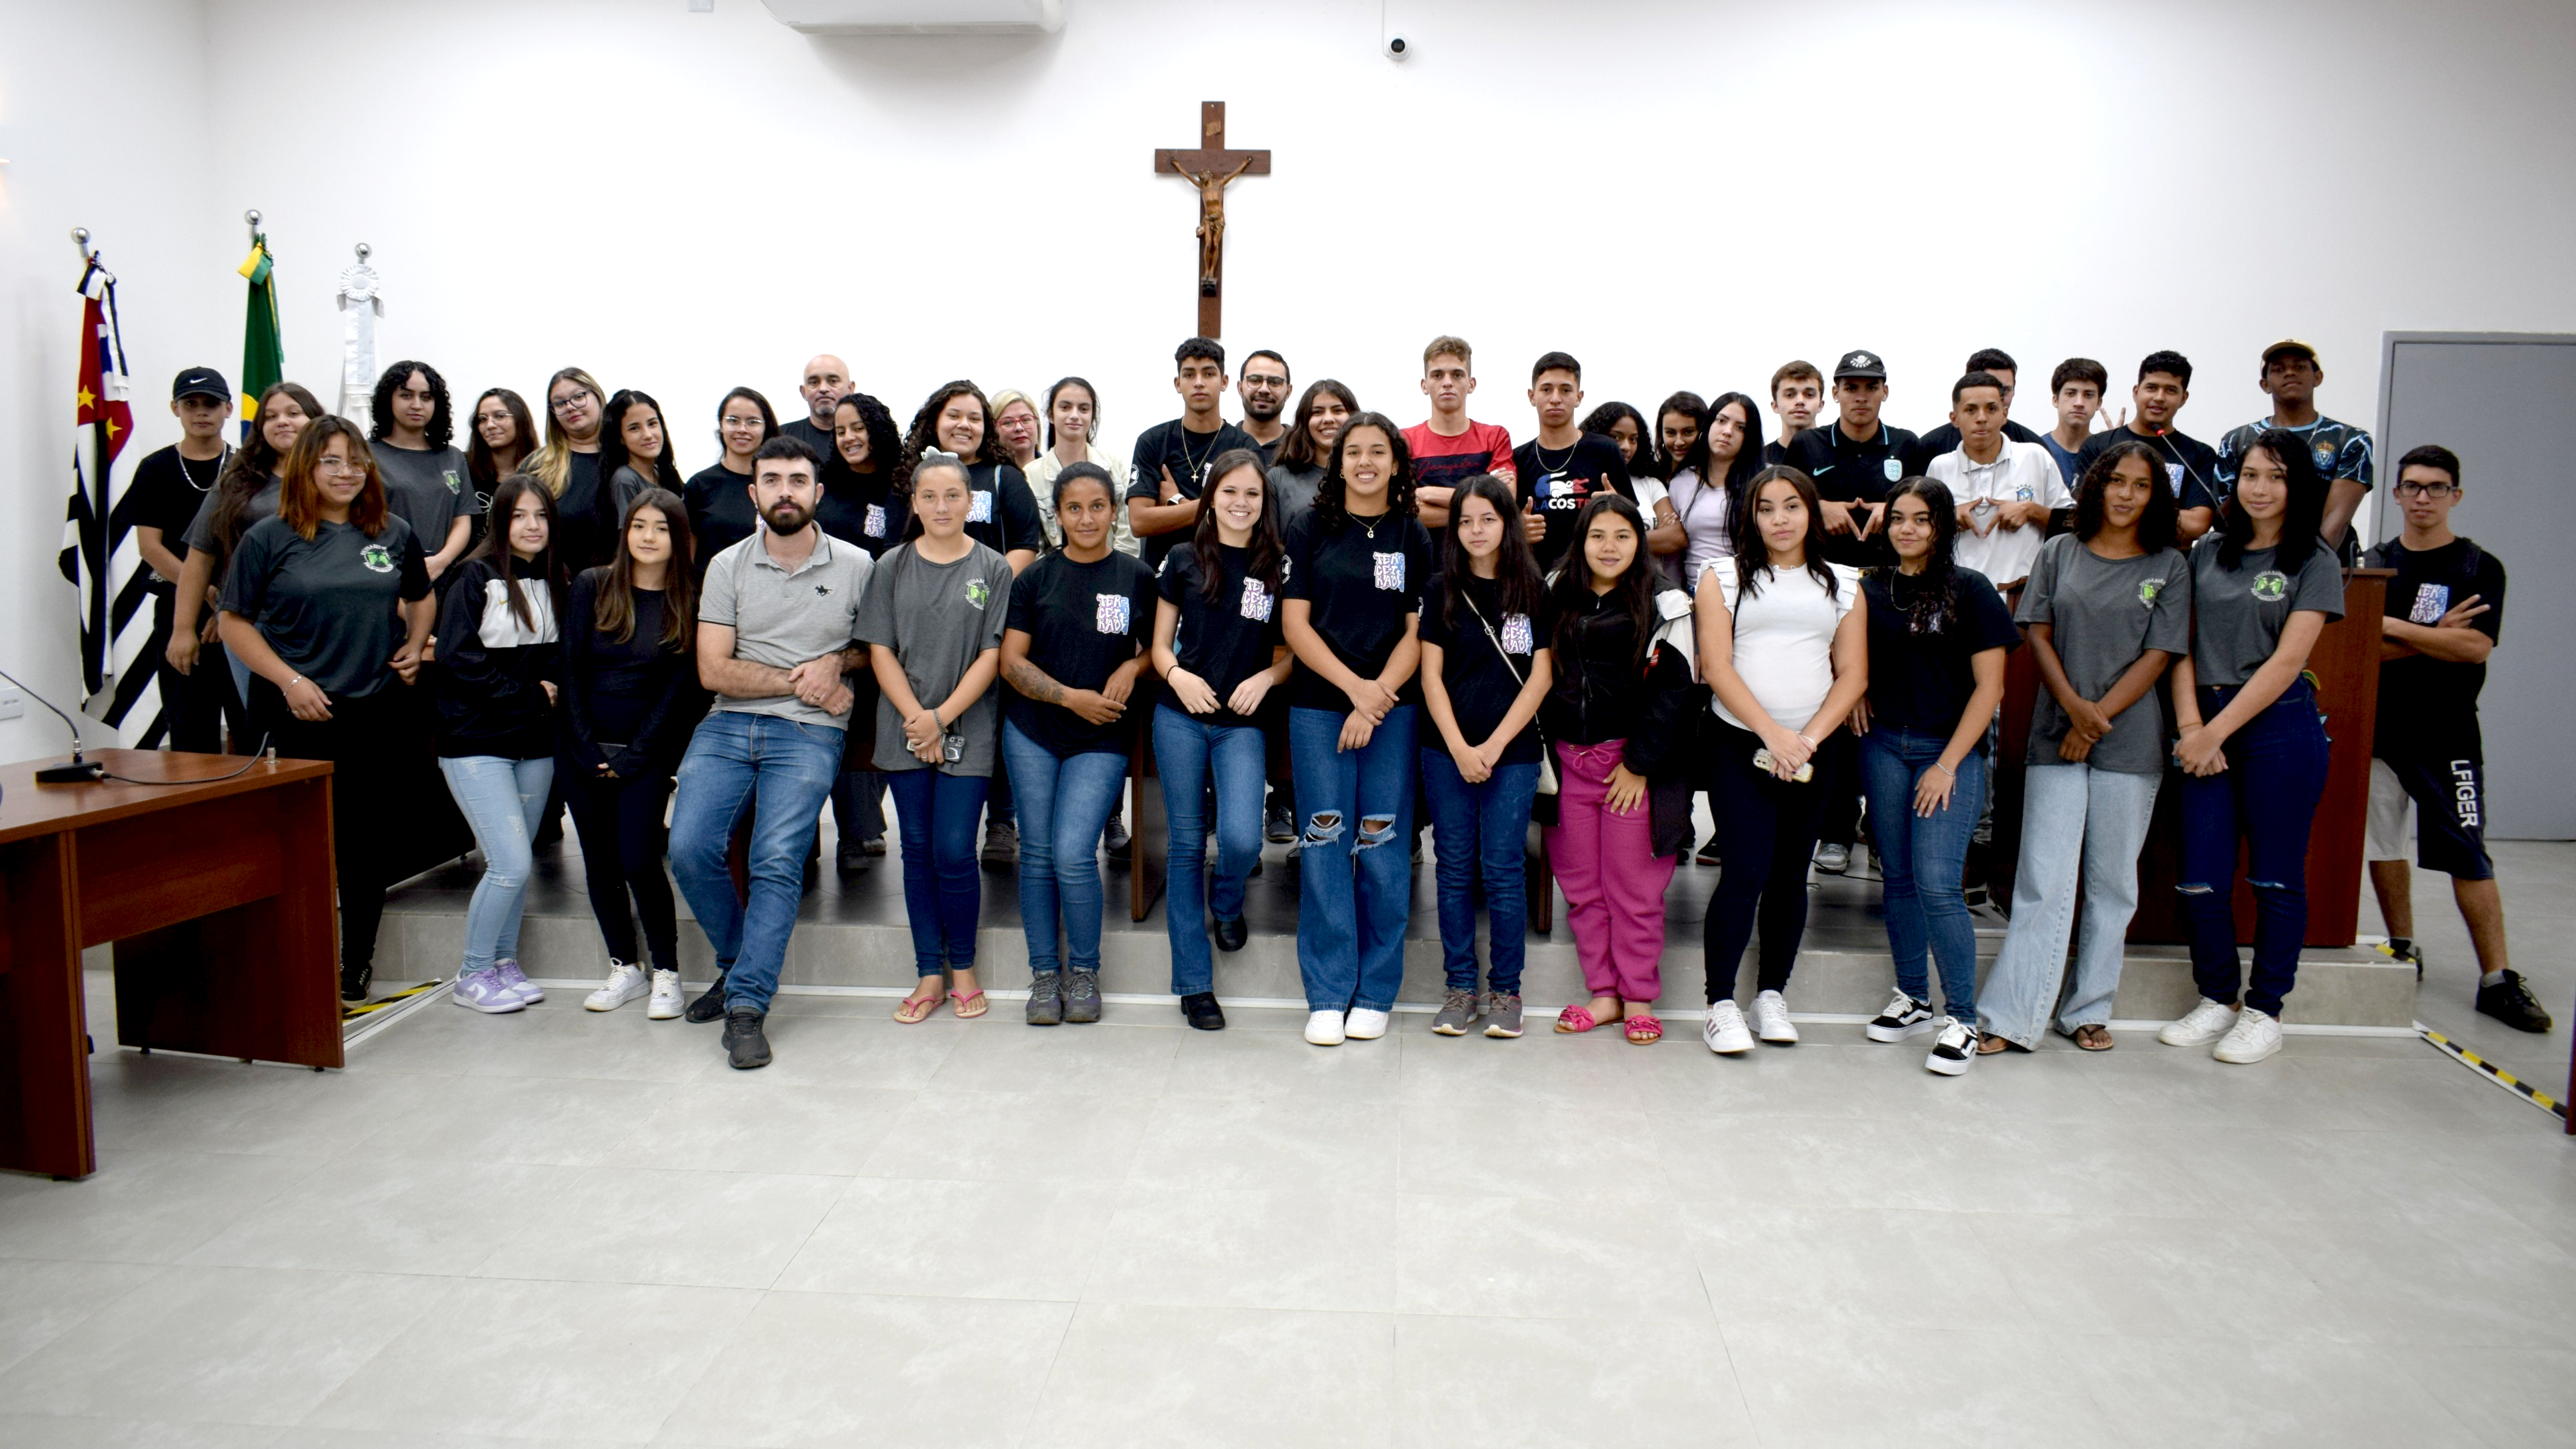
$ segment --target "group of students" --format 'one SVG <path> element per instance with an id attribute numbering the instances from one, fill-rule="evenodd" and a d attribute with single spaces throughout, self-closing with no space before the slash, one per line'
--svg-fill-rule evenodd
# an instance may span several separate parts
<path id="1" fill-rule="evenodd" d="M 1924 439 L 1880 421 L 1887 371 L 1867 350 L 1774 374 L 1775 442 L 1745 392 L 1582 409 L 1581 364 L 1553 351 L 1531 367 L 1532 438 L 1468 418 L 1473 351 L 1443 336 L 1423 356 L 1429 419 L 1405 428 L 1327 378 L 1288 407 L 1288 363 L 1268 350 L 1244 360 L 1242 427 L 1224 420 L 1224 349 L 1192 337 L 1174 355 L 1183 416 L 1145 431 L 1125 464 L 1098 450 L 1099 397 L 1075 376 L 1036 396 L 943 384 L 905 431 L 827 355 L 807 364 L 803 416 L 783 424 L 749 387 L 718 404 L 719 461 L 683 480 L 658 403 L 568 367 L 549 380 L 544 442 L 515 392 L 486 391 L 458 450 L 446 382 L 427 363 L 397 362 L 378 385 L 370 437 L 287 383 L 259 398 L 239 450 L 221 444 L 230 394 L 203 368 L 173 388 L 186 438 L 137 474 L 146 557 L 161 576 L 175 742 L 200 746 L 235 684 L 234 740 L 335 762 L 345 999 L 364 1000 L 390 855 L 379 793 L 402 700 L 428 691 L 439 767 L 483 854 L 454 1000 L 496 1014 L 540 1000 L 515 950 L 533 845 L 560 800 L 571 806 L 611 974 L 586 1005 L 716 1022 L 736 1068 L 770 1060 L 764 1024 L 828 802 L 848 869 L 883 851 L 882 797 L 893 795 L 918 979 L 896 1019 L 987 1014 L 976 966 L 981 863 L 1017 866 L 1037 1025 L 1100 1019 L 1101 846 L 1118 849 L 1130 746 L 1149 729 L 1168 821 L 1170 982 L 1190 1026 L 1221 1029 L 1213 958 L 1245 944 L 1244 899 L 1265 835 L 1295 844 L 1299 957 L 1316 1045 L 1383 1036 L 1401 984 L 1419 805 L 1433 833 L 1446 992 L 1433 1032 L 1521 1035 L 1527 829 L 1540 822 L 1588 993 L 1553 1028 L 1658 1041 L 1666 888 L 1691 846 L 1694 797 L 1711 802 L 1704 1043 L 1722 1055 L 1798 1039 L 1788 1006 L 1812 866 L 1846 869 L 1865 803 L 1897 977 L 1872 1039 L 1935 1038 L 1926 1065 L 1947 1076 L 2057 1030 L 2103 1051 L 2148 818 L 2169 769 L 2183 795 L 2183 896 L 2200 1004 L 2159 1037 L 2248 1063 L 2275 1053 L 2305 921 L 2304 856 L 2328 755 L 2305 658 L 2344 602 L 2338 555 L 2372 468 L 2368 436 L 2314 412 L 2315 351 L 2290 340 L 2263 355 L 2275 413 L 2207 449 L 2174 429 L 2191 364 L 2161 351 L 2140 366 L 2135 421 L 2095 432 L 2107 371 L 2072 358 L 2050 379 L 2059 427 L 2029 435 L 2009 421 L 2017 368 L 1997 351 L 1971 356 L 1943 429 Z M 2422 864 L 2452 873 L 2484 970 L 2479 1008 L 2531 1031 L 2550 1021 L 2510 969 L 2480 829 L 2474 702 L 2502 611 L 2502 566 L 2447 528 L 2460 462 L 2430 446 L 2402 460 L 2386 668 L 2393 682 L 2374 774 L 2372 879 L 2399 922 L 2405 802 L 2424 805 Z M 2039 676 L 2007 941 L 1980 992 L 1964 866 L 1987 807 L 2007 651 L 2027 643 Z M 719 967 L 713 986 L 683 1002 L 665 848 Z M 2231 914 L 2241 844 L 2260 910 L 2249 983 Z M 1130 710 L 1148 668 L 1162 681 L 1149 725 Z M 1289 779 L 1269 789 L 1270 737 L 1284 735 Z"/>

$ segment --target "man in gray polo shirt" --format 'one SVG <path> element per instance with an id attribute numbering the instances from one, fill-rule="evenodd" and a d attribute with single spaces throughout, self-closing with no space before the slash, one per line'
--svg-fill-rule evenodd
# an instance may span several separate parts
<path id="1" fill-rule="evenodd" d="M 801 442 L 780 436 L 763 444 L 754 457 L 751 495 L 764 528 L 712 558 L 703 584 L 696 639 L 701 682 L 717 696 L 713 711 L 697 729 L 678 772 L 669 852 L 675 877 L 713 948 L 719 978 L 685 1013 L 693 1023 L 724 1018 L 729 1063 L 738 1070 L 766 1066 L 772 1057 L 762 1028 L 799 907 L 804 862 L 813 843 L 818 813 L 839 772 L 855 695 L 842 676 L 867 668 L 865 647 L 854 643 L 853 624 L 874 562 L 856 543 L 830 538 L 816 522 L 818 460 Z M 737 899 L 725 858 L 735 825 L 750 810 L 749 905 Z"/>

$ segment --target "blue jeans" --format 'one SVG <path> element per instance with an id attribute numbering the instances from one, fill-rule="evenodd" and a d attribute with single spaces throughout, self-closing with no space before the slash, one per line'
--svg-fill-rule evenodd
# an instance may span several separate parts
<path id="1" fill-rule="evenodd" d="M 2063 1031 L 2108 1023 L 2124 960 L 2125 935 L 2136 906 L 2137 868 L 2162 774 L 2131 774 L 2059 762 L 2034 765 L 2026 771 L 2023 827 L 2008 935 L 1978 1000 L 1982 1029 L 2028 1048 L 2036 1046 L 2053 1010 Z M 2083 909 L 2071 988 L 2065 990 L 2068 942 L 2075 929 L 2079 876 Z"/>
<path id="2" fill-rule="evenodd" d="M 1437 908 L 1447 988 L 1474 992 L 1480 982 L 1475 952 L 1476 888 L 1481 881 L 1490 927 L 1490 990 L 1517 996 L 1525 958 L 1527 920 L 1526 841 L 1540 768 L 1537 762 L 1498 765 L 1481 785 L 1466 782 L 1446 747 L 1420 749 L 1422 779 L 1435 833 Z"/>
<path id="3" fill-rule="evenodd" d="M 1098 852 L 1107 819 L 1122 797 L 1127 761 L 1123 753 L 1087 752 L 1061 758 L 1005 720 L 1000 747 L 1013 779 L 1021 829 L 1020 902 L 1032 974 L 1059 971 L 1058 921 L 1061 916 L 1065 955 L 1075 971 L 1098 971 L 1103 904 Z"/>
<path id="4" fill-rule="evenodd" d="M 499 961 L 516 959 L 527 882 L 533 867 L 531 841 L 538 827 L 552 784 L 555 763 L 551 757 L 517 760 L 493 756 L 439 757 L 438 766 L 484 857 L 485 869 L 469 900 L 461 971 L 489 971 Z"/>
<path id="5" fill-rule="evenodd" d="M 988 777 L 950 775 L 928 766 L 889 772 L 885 776 L 895 802 L 904 871 L 904 895 L 919 976 L 934 976 L 948 969 L 971 970 L 975 963 L 980 905 L 976 826 L 983 814 L 991 781 Z"/>
<path id="6" fill-rule="evenodd" d="M 2188 920 L 2193 971 L 2200 994 L 2212 1000 L 2233 1004 L 2243 988 L 2243 1004 L 2276 1017 L 2293 986 L 2307 917 L 2303 872 L 2311 828 L 2325 781 L 2330 747 L 2309 685 L 2301 678 L 2222 746 L 2227 768 L 2212 777 L 2182 776 L 2183 880 L 2179 887 Z M 2233 902 L 2240 838 L 2246 843 L 2249 882 L 2258 905 L 2250 987 L 2238 952 Z M 2214 718 L 2238 692 L 2236 686 L 2201 689 L 2203 719 Z"/>
<path id="7" fill-rule="evenodd" d="M 1976 1025 L 1976 939 L 1962 889 L 1965 853 L 1984 806 L 1987 759 L 1973 749 L 1960 763 L 1948 806 L 1928 817 L 1918 816 L 1913 804 L 1916 785 L 1948 746 L 1948 737 L 1876 723 L 1859 745 L 1898 988 L 1917 1001 L 1931 1000 L 1926 953 L 1938 964 L 1944 1006 L 1949 1015 L 1968 1025 Z"/>
<path id="8" fill-rule="evenodd" d="M 1243 916 L 1246 877 L 1260 858 L 1266 746 L 1259 726 L 1213 724 L 1164 703 L 1153 712 L 1153 745 L 1165 806 L 1168 840 L 1166 918 L 1174 994 L 1183 996 L 1213 991 L 1213 961 L 1205 914 L 1229 920 Z M 1218 861 L 1211 881 L 1206 864 L 1207 791 L 1213 776 Z"/>
<path id="9" fill-rule="evenodd" d="M 1298 958 L 1311 1011 L 1391 1010 L 1403 976 L 1403 940 L 1410 908 L 1412 809 L 1416 779 L 1415 706 L 1398 704 L 1378 726 L 1368 746 L 1348 752 L 1338 748 L 1345 712 L 1297 707 L 1290 710 L 1291 755 L 1299 808 L 1306 814 L 1301 835 Z"/>
<path id="10" fill-rule="evenodd" d="M 699 724 L 678 771 L 670 844 L 672 872 L 713 950 L 729 1009 L 768 1011 L 801 902 L 805 861 L 815 838 L 818 814 L 839 772 L 844 731 L 772 716 L 719 709 Z M 738 899 L 725 860 L 734 828 L 746 810 L 754 812 L 748 854 L 749 904 Z"/>

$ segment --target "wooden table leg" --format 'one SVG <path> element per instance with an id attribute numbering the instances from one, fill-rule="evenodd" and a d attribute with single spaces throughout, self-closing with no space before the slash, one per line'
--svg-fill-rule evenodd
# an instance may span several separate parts
<path id="1" fill-rule="evenodd" d="M 77 843 L 69 834 L 53 834 L 0 848 L 0 906 L 5 906 L 6 940 L 0 942 L 0 1167 L 83 1178 L 96 1170 L 87 1061 L 87 1037 L 78 928 Z"/>

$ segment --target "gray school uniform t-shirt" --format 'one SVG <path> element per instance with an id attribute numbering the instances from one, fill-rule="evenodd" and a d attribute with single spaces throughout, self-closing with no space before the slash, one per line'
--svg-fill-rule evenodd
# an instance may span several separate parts
<path id="1" fill-rule="evenodd" d="M 455 447 L 434 450 L 402 448 L 380 439 L 370 446 L 392 511 L 409 523 L 425 551 L 433 555 L 446 547 L 454 520 L 481 512 L 481 504 L 471 484 L 465 453 Z"/>
<path id="2" fill-rule="evenodd" d="M 911 543 L 884 554 L 857 621 L 857 638 L 894 650 L 916 699 L 933 709 L 945 701 L 985 649 L 998 648 L 1004 629 L 1013 574 L 1004 555 L 977 541 L 966 556 L 942 565 L 925 559 Z M 990 776 L 998 747 L 1000 682 L 995 682 L 948 729 L 965 740 L 960 760 L 937 767 L 953 776 Z M 888 773 L 924 768 L 906 747 L 901 714 L 893 701 L 880 693 L 872 765 Z"/>
<path id="3" fill-rule="evenodd" d="M 856 637 L 854 626 L 872 576 L 874 561 L 857 545 L 819 534 L 810 556 L 791 572 L 768 556 L 766 533 L 757 533 L 715 555 L 702 586 L 699 621 L 732 627 L 736 632 L 733 657 L 783 670 L 849 647 Z M 790 694 L 753 698 L 715 697 L 716 710 L 773 716 L 846 731 L 850 717 L 831 714 Z"/>
<path id="4" fill-rule="evenodd" d="M 273 473 L 245 502 L 238 515 L 236 541 L 258 522 L 278 514 L 283 482 Z M 219 485 L 206 494 L 184 534 L 184 540 L 192 551 L 217 552 L 217 541 L 214 531 L 214 512 L 222 489 Z"/>
<path id="5" fill-rule="evenodd" d="M 2200 539 L 2191 556 L 2195 616 L 2192 649 L 2196 680 L 2200 686 L 2231 686 L 2244 684 L 2271 656 L 2293 611 L 2321 611 L 2330 622 L 2344 617 L 2344 578 L 2335 552 L 2320 540 L 2294 578 L 2277 567 L 2278 549 L 2245 550 L 2232 570 L 2221 563 L 2222 536 L 2216 530 Z"/>
<path id="6" fill-rule="evenodd" d="M 2072 533 L 2046 540 L 2035 561 L 2015 617 L 2020 625 L 2050 624 L 2052 645 L 2076 694 L 2098 701 L 2147 649 L 2180 656 L 2191 643 L 2191 566 L 2181 553 L 2168 549 L 2118 561 L 2100 558 Z M 2119 773 L 2161 775 L 2170 749 L 2158 690 L 2151 689 L 2113 719 L 2111 732 L 2095 744 L 2086 764 Z M 2031 767 L 2063 764 L 2058 752 L 2070 720 L 2044 687 L 2035 702 L 2028 755 Z"/>

